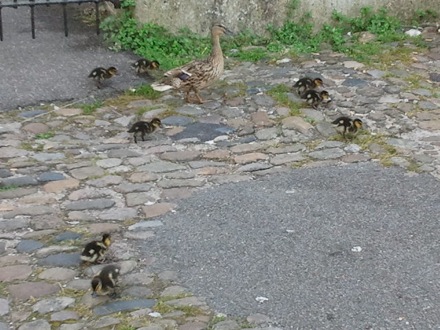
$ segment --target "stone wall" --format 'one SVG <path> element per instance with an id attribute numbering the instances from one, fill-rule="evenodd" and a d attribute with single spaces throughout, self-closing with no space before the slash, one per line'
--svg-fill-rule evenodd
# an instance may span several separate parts
<path id="1" fill-rule="evenodd" d="M 281 25 L 289 12 L 288 6 L 293 0 L 159 0 L 136 0 L 136 18 L 141 22 L 157 23 L 168 28 L 172 31 L 177 31 L 185 26 L 197 33 L 206 34 L 213 22 L 221 22 L 234 31 L 249 29 L 257 33 L 264 33 L 267 24 Z M 330 19 L 331 14 L 334 9 L 348 15 L 358 15 L 360 7 L 371 6 L 376 8 L 385 7 L 393 13 L 397 13 L 403 17 L 408 17 L 417 9 L 430 9 L 440 12 L 440 0 L 300 0 L 299 6 L 293 13 L 292 18 L 298 17 L 308 11 L 312 13 L 314 21 L 318 25 Z"/>

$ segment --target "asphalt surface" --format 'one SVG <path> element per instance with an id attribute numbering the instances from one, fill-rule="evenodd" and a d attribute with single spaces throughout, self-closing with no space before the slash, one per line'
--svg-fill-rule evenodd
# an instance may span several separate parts
<path id="1" fill-rule="evenodd" d="M 69 36 L 65 37 L 64 32 L 61 6 L 37 6 L 35 10 L 36 39 L 32 39 L 31 32 L 30 10 L 26 7 L 12 8 L 6 8 L 2 10 L 4 40 L 0 44 L 0 112 L 26 106 L 55 101 L 68 101 L 84 99 L 88 102 L 114 94 L 138 85 L 143 82 L 144 78 L 137 77 L 130 65 L 139 57 L 127 52 L 116 53 L 105 47 L 102 42 L 102 35 L 98 36 L 94 25 L 87 25 L 79 19 L 79 14 L 87 5 L 68 5 Z M 94 68 L 100 66 L 105 67 L 116 66 L 121 74 L 110 81 L 110 88 L 98 90 L 93 83 L 87 76 Z"/>
<path id="2" fill-rule="evenodd" d="M 206 298 L 215 311 L 242 317 L 257 312 L 269 315 L 277 326 L 295 329 L 438 329 L 440 325 L 439 241 L 440 183 L 428 175 L 409 176 L 397 168 L 385 169 L 371 163 L 359 165 L 292 170 L 286 174 L 268 176 L 252 182 L 232 183 L 199 192 L 182 202 L 176 213 L 161 218 L 164 224 L 154 241 L 144 244 L 145 253 L 158 256 L 157 265 L 170 267 L 178 271 L 179 281 L 193 292 Z M 266 302 L 257 302 L 256 297 L 268 298 Z"/>

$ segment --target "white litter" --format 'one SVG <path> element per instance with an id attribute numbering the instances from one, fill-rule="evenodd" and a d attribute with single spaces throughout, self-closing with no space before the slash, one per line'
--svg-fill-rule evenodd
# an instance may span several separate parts
<path id="1" fill-rule="evenodd" d="M 362 248 L 360 246 L 356 246 L 352 248 L 351 251 L 354 252 L 361 252 L 362 250 Z"/>
<path id="2" fill-rule="evenodd" d="M 405 32 L 405 34 L 409 36 L 414 37 L 419 36 L 422 32 L 416 29 L 411 29 Z"/>
<path id="3" fill-rule="evenodd" d="M 152 312 L 148 314 L 150 316 L 155 318 L 162 317 L 162 315 L 160 313 L 156 312 Z"/>
<path id="4" fill-rule="evenodd" d="M 257 302 L 262 303 L 269 300 L 269 299 L 265 297 L 260 296 L 255 298 Z"/>
<path id="5" fill-rule="evenodd" d="M 278 61 L 277 59 L 276 64 L 288 63 L 292 60 L 289 58 L 284 58 L 279 60 Z"/>

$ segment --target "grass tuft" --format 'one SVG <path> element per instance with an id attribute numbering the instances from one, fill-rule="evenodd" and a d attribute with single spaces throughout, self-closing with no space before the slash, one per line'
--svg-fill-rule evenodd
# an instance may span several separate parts
<path id="1" fill-rule="evenodd" d="M 137 89 L 127 91 L 126 94 L 132 96 L 140 96 L 140 97 L 152 100 L 158 99 L 161 95 L 161 93 L 157 91 L 153 90 L 153 88 L 149 85 L 142 85 L 136 88 Z"/>
<path id="2" fill-rule="evenodd" d="M 18 186 L 14 185 L 3 185 L 5 186 L 0 185 L 0 192 L 5 191 L 13 190 L 18 188 Z"/>
<path id="3" fill-rule="evenodd" d="M 99 108 L 103 106 L 103 102 L 101 101 L 95 101 L 95 102 L 87 104 L 83 104 L 79 106 L 81 108 L 84 115 L 91 115 Z"/>
<path id="4" fill-rule="evenodd" d="M 163 301 L 158 301 L 155 306 L 153 306 L 152 310 L 161 314 L 164 315 L 164 314 L 172 312 L 174 309 L 173 307 L 167 304 Z"/>
<path id="5" fill-rule="evenodd" d="M 36 134 L 34 138 L 37 139 L 47 139 L 51 138 L 55 136 L 55 133 L 53 132 L 48 132 L 44 133 L 40 133 Z"/>
<path id="6" fill-rule="evenodd" d="M 291 92 L 291 90 L 288 86 L 281 84 L 279 84 L 267 91 L 267 94 L 271 96 L 278 104 L 278 105 L 286 107 L 290 109 L 290 115 L 293 115 L 292 116 L 301 114 L 300 110 L 303 104 L 303 102 L 295 102 L 289 99 L 288 95 L 287 94 Z"/>

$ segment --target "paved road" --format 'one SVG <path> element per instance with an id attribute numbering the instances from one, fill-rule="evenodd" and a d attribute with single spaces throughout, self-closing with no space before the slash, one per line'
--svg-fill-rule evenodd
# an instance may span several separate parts
<path id="1" fill-rule="evenodd" d="M 429 175 L 410 177 L 397 169 L 385 169 L 370 163 L 358 165 L 293 170 L 281 175 L 273 175 L 256 181 L 230 184 L 197 193 L 182 204 L 177 213 L 163 217 L 164 228 L 146 248 L 146 252 L 169 257 L 158 260 L 160 266 L 175 267 L 184 283 L 197 294 L 207 297 L 210 305 L 218 311 L 232 315 L 247 315 L 258 312 L 269 316 L 284 328 L 301 329 L 435 329 L 440 325 L 440 301 L 438 275 L 439 262 L 438 253 L 440 184 Z M 267 297 L 267 302 L 257 303 L 256 297 Z M 352 250 L 361 247 L 360 253 Z"/>
<path id="2" fill-rule="evenodd" d="M 77 19 L 77 14 L 84 6 L 68 6 L 69 28 L 69 38 L 64 36 L 61 6 L 41 7 L 36 7 L 36 40 L 31 38 L 30 9 L 22 7 L 17 9 L 7 8 L 2 10 L 4 37 L 4 41 L 0 43 L 0 112 L 10 110 L 19 106 L 36 105 L 42 102 L 76 100 L 91 97 L 103 97 L 139 84 L 143 81 L 136 76 L 130 66 L 137 56 L 129 53 L 116 53 L 109 50 L 102 45 L 101 36 L 97 36 L 94 26 L 88 26 Z M 117 67 L 122 74 L 112 80 L 111 88 L 98 91 L 87 77 L 91 70 L 98 66 L 108 67 L 113 65 Z"/>

